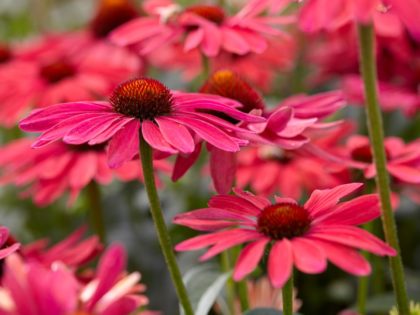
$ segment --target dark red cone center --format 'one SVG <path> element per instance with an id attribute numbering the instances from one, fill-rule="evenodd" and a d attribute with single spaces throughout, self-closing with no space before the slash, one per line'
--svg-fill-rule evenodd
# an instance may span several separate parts
<path id="1" fill-rule="evenodd" d="M 193 13 L 207 20 L 219 25 L 222 24 L 225 18 L 225 14 L 223 10 L 220 7 L 211 5 L 194 5 L 196 6 L 191 6 L 186 9 L 185 12 L 188 12 Z"/>
<path id="2" fill-rule="evenodd" d="M 72 76 L 76 73 L 76 70 L 74 66 L 67 62 L 62 60 L 58 61 L 56 61 L 45 65 L 41 67 L 40 72 L 41 76 L 47 81 L 50 83 L 55 83 Z"/>

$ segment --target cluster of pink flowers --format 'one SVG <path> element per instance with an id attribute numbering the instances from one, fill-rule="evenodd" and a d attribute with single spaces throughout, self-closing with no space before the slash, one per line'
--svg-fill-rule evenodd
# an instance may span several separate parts
<path id="1" fill-rule="evenodd" d="M 183 7 L 172 0 L 147 0 L 140 10 L 128 0 L 101 0 L 85 30 L 63 33 L 51 33 L 25 43 L 0 45 L 0 125 L 12 133 L 15 126 L 28 133 L 38 133 L 35 139 L 22 134 L 0 147 L 0 185 L 16 185 L 20 196 L 31 199 L 39 207 L 52 204 L 66 194 L 70 208 L 88 185 L 109 185 L 114 178 L 123 183 L 136 180 L 149 185 L 140 147 L 151 147 L 155 180 L 160 190 L 171 181 L 182 181 L 187 171 L 199 164 L 204 177 L 212 178 L 211 189 L 216 193 L 203 208 L 177 214 L 172 222 L 203 233 L 182 241 L 174 247 L 176 251 L 206 250 L 199 259 L 204 261 L 239 247 L 231 279 L 240 282 L 258 270 L 267 275 L 262 295 L 249 283 L 248 295 L 254 296 L 253 307 L 262 306 L 260 300 L 273 300 L 271 307 L 281 308 L 275 296 L 293 275 L 294 269 L 306 274 L 318 274 L 326 271 L 328 261 L 353 276 L 368 276 L 373 268 L 360 250 L 379 256 L 396 256 L 398 251 L 376 236 L 359 227 L 380 217 L 381 205 L 375 190 L 370 188 L 377 171 L 370 141 L 359 125 L 347 118 L 344 110 L 356 111 L 365 103 L 364 84 L 360 76 L 356 24 L 373 26 L 377 42 L 378 94 L 383 111 L 402 111 L 406 120 L 420 113 L 419 81 L 420 45 L 419 1 L 344 0 L 336 1 L 308 0 L 298 4 L 290 0 L 252 0 L 230 6 L 198 4 Z M 46 239 L 24 246 L 10 237 L 7 227 L 0 228 L 0 315 L 58 315 L 81 314 L 110 315 L 147 314 L 144 308 L 148 303 L 139 273 L 125 271 L 127 255 L 122 245 L 114 243 L 104 251 L 97 235 L 81 240 L 85 229 L 79 229 L 62 242 L 48 248 Z M 387 166 L 395 209 L 402 195 L 420 205 L 420 141 L 390 136 L 384 140 Z M 182 77 L 184 89 L 174 90 L 162 83 L 166 77 L 151 78 L 152 68 Z M 313 68 L 309 74 L 301 73 L 300 68 L 307 61 Z M 101 253 L 97 267 L 86 267 Z M 295 301 L 295 311 L 302 302 Z M 199 159 L 208 156 L 204 165 Z"/>

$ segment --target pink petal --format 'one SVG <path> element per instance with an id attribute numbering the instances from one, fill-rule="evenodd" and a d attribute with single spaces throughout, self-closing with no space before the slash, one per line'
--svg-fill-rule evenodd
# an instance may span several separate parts
<path id="1" fill-rule="evenodd" d="M 241 55 L 248 53 L 250 51 L 250 47 L 247 42 L 247 41 L 238 34 L 235 30 L 224 27 L 221 34 L 222 36 L 222 45 L 224 49 L 230 52 Z"/>
<path id="2" fill-rule="evenodd" d="M 355 225 L 359 225 L 371 221 L 376 218 L 380 216 L 379 200 L 377 194 L 372 194 L 368 195 L 364 195 L 347 202 L 342 203 L 329 212 L 325 213 L 325 215 L 318 218 L 314 220 L 314 223 L 332 224 Z"/>
<path id="3" fill-rule="evenodd" d="M 345 271 L 354 275 L 359 276 L 366 276 L 370 274 L 371 268 L 367 260 L 360 254 L 356 251 L 349 247 L 337 244 L 324 241 L 316 240 L 317 245 L 321 247 L 329 260 L 334 264 Z"/>
<path id="4" fill-rule="evenodd" d="M 152 122 L 147 120 L 146 120 L 142 122 L 142 134 L 145 140 L 155 149 L 160 150 L 164 152 L 175 153 L 177 152 L 163 137 L 161 132 L 157 126 Z"/>
<path id="5" fill-rule="evenodd" d="M 189 131 L 181 124 L 177 122 L 164 117 L 155 119 L 159 126 L 161 132 L 164 139 L 174 147 L 184 153 L 189 153 L 193 152 L 195 146 L 194 141 Z"/>
<path id="6" fill-rule="evenodd" d="M 314 238 L 342 244 L 346 246 L 353 247 L 371 252 L 377 255 L 385 256 L 386 255 L 395 257 L 396 251 L 388 245 L 379 239 L 363 229 L 352 226 L 338 225 L 327 225 L 325 226 L 314 227 L 309 231 L 308 235 L 312 240 Z"/>
<path id="7" fill-rule="evenodd" d="M 331 189 L 317 190 L 313 191 L 310 197 L 304 206 L 311 214 L 315 219 L 319 213 L 323 213 L 322 212 L 334 207 L 339 201 L 343 197 L 353 192 L 364 185 L 361 183 L 353 183 L 341 185 Z"/>
<path id="8" fill-rule="evenodd" d="M 293 254 L 293 259 L 296 266 L 299 270 L 305 273 L 314 274 L 323 272 L 327 266 L 326 256 L 322 249 L 317 246 L 316 242 L 300 237 L 291 239 Z"/>
<path id="9" fill-rule="evenodd" d="M 133 118 L 129 118 L 125 117 L 120 119 L 113 122 L 108 128 L 98 135 L 96 136 L 88 142 L 89 145 L 93 145 L 102 143 L 109 140 L 112 137 L 127 124 L 135 119 Z"/>
<path id="10" fill-rule="evenodd" d="M 186 38 L 184 44 L 184 49 L 185 51 L 189 51 L 193 49 L 198 47 L 203 40 L 204 36 L 204 32 L 203 29 L 199 28 L 189 33 Z"/>
<path id="11" fill-rule="evenodd" d="M 190 118 L 185 117 L 181 118 L 170 118 L 179 123 L 187 126 L 200 136 L 200 137 L 219 149 L 231 152 L 239 151 L 239 147 L 237 143 L 233 141 L 231 137 L 221 130 L 213 125 L 206 122 Z"/>
<path id="12" fill-rule="evenodd" d="M 239 232 L 240 234 L 242 230 L 234 229 L 236 230 L 226 230 L 208 234 L 200 235 L 184 241 L 176 245 L 175 248 L 178 251 L 194 250 L 203 248 L 221 241 L 226 239 L 233 235 L 235 235 Z"/>
<path id="13" fill-rule="evenodd" d="M 234 269 L 233 278 L 236 282 L 241 280 L 255 269 L 258 264 L 264 253 L 265 248 L 270 239 L 265 238 L 251 243 L 244 247 L 240 254 L 238 258 Z"/>
<path id="14" fill-rule="evenodd" d="M 284 107 L 279 109 L 272 113 L 268 119 L 266 129 L 272 130 L 273 131 L 277 133 L 282 131 L 285 128 L 292 117 L 293 112 L 291 108 L 287 107 Z"/>
<path id="15" fill-rule="evenodd" d="M 395 177 L 402 181 L 413 184 L 420 184 L 420 167 L 413 167 L 401 165 L 397 165 L 389 163 L 387 167 L 388 171 Z"/>
<path id="16" fill-rule="evenodd" d="M 266 198 L 258 196 L 253 195 L 252 193 L 234 188 L 233 190 L 236 195 L 241 198 L 249 202 L 259 209 L 261 210 L 271 205 L 271 202 Z"/>
<path id="17" fill-rule="evenodd" d="M 283 287 L 291 275 L 293 268 L 293 262 L 292 247 L 289 241 L 290 240 L 284 239 L 275 242 L 270 252 L 268 262 L 268 274 L 270 281 L 275 288 L 279 288 Z"/>
<path id="18" fill-rule="evenodd" d="M 16 243 L 10 246 L 6 247 L 0 249 L 0 260 L 8 256 L 19 249 L 21 245 L 18 243 Z"/>
<path id="19" fill-rule="evenodd" d="M 138 153 L 139 147 L 139 137 L 140 121 L 136 120 L 132 120 L 126 125 L 116 133 L 110 141 L 108 151 L 108 163 L 111 168 L 117 168 L 123 164 L 124 162 L 129 161 Z"/>
<path id="20" fill-rule="evenodd" d="M 179 179 L 188 171 L 198 158 L 200 154 L 202 145 L 200 143 L 195 146 L 195 147 L 194 151 L 190 154 L 185 155 L 183 154 L 178 154 L 176 159 L 171 178 L 173 181 L 177 181 Z"/>
<path id="21" fill-rule="evenodd" d="M 256 216 L 262 211 L 252 203 L 244 199 L 237 196 L 227 195 L 219 195 L 211 198 L 209 202 L 209 206 L 215 208 L 226 209 L 240 213 Z"/>
<path id="22" fill-rule="evenodd" d="M 213 183 L 217 193 L 221 194 L 225 194 L 229 193 L 233 185 L 234 180 L 236 172 L 236 157 L 234 153 L 224 151 L 217 148 L 212 148 L 210 152 L 210 170 Z"/>

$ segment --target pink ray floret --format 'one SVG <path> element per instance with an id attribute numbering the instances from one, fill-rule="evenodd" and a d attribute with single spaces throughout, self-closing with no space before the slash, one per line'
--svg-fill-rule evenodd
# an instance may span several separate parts
<path id="1" fill-rule="evenodd" d="M 237 126 L 221 120 L 206 112 L 210 111 L 224 114 L 237 120 L 250 123 L 255 122 L 265 122 L 264 118 L 242 112 L 235 108 L 242 106 L 238 102 L 218 96 L 194 93 L 186 93 L 171 91 L 158 81 L 146 78 L 127 80 L 114 90 L 109 102 L 80 102 L 59 104 L 43 109 L 36 110 L 20 122 L 21 129 L 32 132 L 43 132 L 32 147 L 39 148 L 60 139 L 69 144 L 84 144 L 95 145 L 109 141 L 108 154 L 108 162 L 111 168 L 115 168 L 132 159 L 138 154 L 140 136 L 155 149 L 171 154 L 179 152 L 190 153 L 195 149 L 195 137 L 202 139 L 222 150 L 233 152 L 238 151 L 241 145 L 246 145 L 247 141 L 236 136 Z"/>
<path id="2" fill-rule="evenodd" d="M 352 183 L 329 189 L 313 191 L 306 203 L 302 206 L 292 199 L 276 197 L 276 203 L 272 203 L 268 199 L 235 189 L 235 195 L 219 195 L 212 198 L 209 203 L 209 207 L 181 214 L 175 218 L 174 222 L 197 230 L 210 232 L 182 242 L 175 247 L 179 251 L 195 250 L 210 247 L 200 260 L 206 260 L 232 247 L 245 244 L 238 258 L 234 269 L 233 278 L 238 281 L 251 273 L 262 259 L 268 245 L 272 244 L 268 257 L 268 275 L 272 284 L 276 287 L 282 287 L 291 275 L 293 266 L 305 273 L 314 274 L 324 272 L 329 261 L 349 273 L 358 276 L 368 275 L 371 270 L 369 263 L 357 250 L 362 249 L 380 256 L 395 255 L 396 251 L 376 237 L 356 226 L 371 221 L 380 215 L 379 202 L 377 194 L 364 195 L 341 203 L 341 199 L 358 190 L 363 186 L 359 183 Z"/>
<path id="3" fill-rule="evenodd" d="M 18 250 L 20 248 L 20 244 L 16 242 L 10 237 L 8 228 L 4 227 L 5 226 L 0 226 L 0 260 L 1 260 Z"/>

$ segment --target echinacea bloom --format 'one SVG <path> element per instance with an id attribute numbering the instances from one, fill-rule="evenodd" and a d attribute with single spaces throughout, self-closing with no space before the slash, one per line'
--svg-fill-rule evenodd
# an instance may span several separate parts
<path id="1" fill-rule="evenodd" d="M 184 49 L 188 51 L 198 48 L 206 56 L 215 58 L 222 50 L 240 55 L 251 53 L 262 53 L 267 47 L 267 36 L 277 36 L 283 33 L 274 27 L 276 26 L 292 22 L 294 17 L 286 16 L 262 16 L 263 12 L 269 7 L 269 1 L 252 0 L 233 16 L 229 16 L 221 7 L 213 5 L 193 5 L 183 9 L 167 1 L 165 5 L 155 9 L 156 15 L 148 17 L 141 17 L 130 22 L 115 30 L 111 35 L 111 40 L 121 46 L 135 45 L 140 47 L 140 53 L 145 54 L 151 52 L 160 45 L 170 42 L 176 42 L 180 40 L 182 34 L 185 34 Z"/>
<path id="2" fill-rule="evenodd" d="M 109 184 L 114 176 L 122 181 L 143 180 L 142 170 L 139 164 L 134 161 L 129 162 L 116 169 L 110 169 L 107 163 L 106 147 L 107 143 L 103 143 L 92 146 L 86 145 L 72 145 L 58 141 L 36 150 L 31 148 L 34 139 L 22 138 L 8 144 L 0 149 L 0 184 L 12 184 L 26 189 L 20 194 L 24 197 L 31 197 L 37 205 L 44 206 L 53 202 L 65 193 L 69 194 L 68 204 L 72 204 L 84 188 L 93 181 L 101 185 Z M 170 166 L 165 160 L 154 161 L 155 170 L 170 171 Z"/>
<path id="3" fill-rule="evenodd" d="M 245 244 L 237 260 L 232 278 L 238 282 L 254 270 L 264 255 L 267 245 L 270 249 L 267 266 L 269 278 L 274 287 L 282 287 L 290 277 L 294 265 L 304 273 L 314 274 L 323 272 L 327 266 L 327 260 L 349 273 L 359 276 L 369 275 L 371 269 L 369 263 L 357 250 L 361 249 L 381 256 L 397 254 L 395 250 L 371 234 L 356 226 L 370 221 L 380 216 L 379 200 L 376 194 L 364 195 L 345 202 L 340 202 L 341 199 L 359 189 L 363 184 L 353 183 L 329 189 L 314 191 L 304 205 L 299 205 L 294 199 L 276 197 L 276 201 L 273 205 L 268 199 L 235 189 L 235 195 L 220 195 L 212 197 L 207 208 L 201 209 L 177 215 L 174 222 L 197 230 L 210 232 L 182 242 L 175 247 L 179 251 L 196 250 L 211 246 L 200 259 L 205 261 L 234 246 Z"/>
<path id="4" fill-rule="evenodd" d="M 48 35 L 30 44 L 26 44 L 24 48 L 20 48 L 19 56 L 15 57 L 0 69 L 0 79 L 2 83 L 0 89 L 0 124 L 9 127 L 14 125 L 26 112 L 34 107 L 43 107 L 62 102 L 81 100 L 89 100 L 102 98 L 109 94 L 116 85 L 122 80 L 126 80 L 129 76 L 138 75 L 136 66 L 123 72 L 124 68 L 112 61 L 109 55 L 102 52 L 89 50 L 89 54 L 83 55 L 84 51 L 80 47 L 80 37 L 73 34 Z M 127 58 L 127 63 L 131 65 L 131 60 Z M 96 59 L 104 62 L 91 62 Z M 130 69 L 136 71 L 130 73 Z"/>
<path id="5" fill-rule="evenodd" d="M 20 244 L 16 242 L 12 242 L 10 237 L 9 234 L 9 230 L 5 227 L 1 226 L 0 229 L 0 260 L 3 259 L 19 249 L 20 248 Z"/>
<path id="6" fill-rule="evenodd" d="M 385 149 L 387 160 L 387 169 L 390 174 L 391 175 L 400 182 L 411 184 L 420 184 L 420 141 L 415 141 L 406 145 L 402 139 L 395 137 L 389 137 L 384 140 Z M 373 178 L 376 174 L 376 170 L 368 137 L 356 135 L 350 137 L 346 145 L 349 157 L 357 163 L 353 165 L 363 170 L 366 178 Z"/>
<path id="7" fill-rule="evenodd" d="M 237 154 L 236 185 L 240 188 L 249 187 L 259 195 L 269 196 L 275 193 L 298 200 L 303 196 L 305 192 L 310 192 L 317 188 L 322 189 L 335 187 L 341 183 L 340 179 L 328 166 L 329 162 L 311 155 L 303 150 L 298 149 L 294 150 L 283 150 L 273 146 L 262 145 L 257 147 L 247 148 Z"/>
<path id="8" fill-rule="evenodd" d="M 222 150 L 234 152 L 239 150 L 240 145 L 244 145 L 248 142 L 237 137 L 232 133 L 237 130 L 246 132 L 246 130 L 219 118 L 207 111 L 222 113 L 240 121 L 251 122 L 263 122 L 265 118 L 243 113 L 233 107 L 241 107 L 239 103 L 219 96 L 171 91 L 158 81 L 150 78 L 142 78 L 126 81 L 121 84 L 113 91 L 109 102 L 86 102 L 64 103 L 37 110 L 21 121 L 20 126 L 24 131 L 43 132 L 32 147 L 38 148 L 60 139 L 69 144 L 78 145 L 86 143 L 90 145 L 96 145 L 109 141 L 108 153 L 108 164 L 113 168 L 121 166 L 124 162 L 129 161 L 138 155 L 140 136 L 155 149 L 171 154 L 179 152 L 190 153 L 195 150 L 195 142 L 194 137 L 207 141 L 214 146 Z"/>
<path id="9" fill-rule="evenodd" d="M 31 243 L 22 246 L 20 252 L 25 261 L 28 262 L 34 261 L 47 267 L 51 267 L 55 263 L 59 262 L 64 264 L 68 268 L 77 269 L 95 258 L 102 251 L 102 246 L 97 236 L 92 236 L 85 239 L 81 239 L 87 228 L 83 227 L 78 229 L 66 238 L 50 247 L 48 247 L 49 239 L 41 239 Z"/>
<path id="10" fill-rule="evenodd" d="M 15 254 L 8 257 L 5 263 L 5 271 L 0 288 L 0 315 L 57 315 L 82 314 L 113 315 L 127 315 L 148 303 L 148 299 L 143 294 L 145 287 L 138 283 L 140 275 L 137 271 L 127 275 L 124 271 L 126 263 L 126 255 L 124 250 L 120 245 L 114 244 L 109 247 L 100 260 L 93 280 L 87 284 L 80 283 L 74 273 L 61 263 L 57 263 L 47 267 L 34 261 L 27 262 Z"/>

